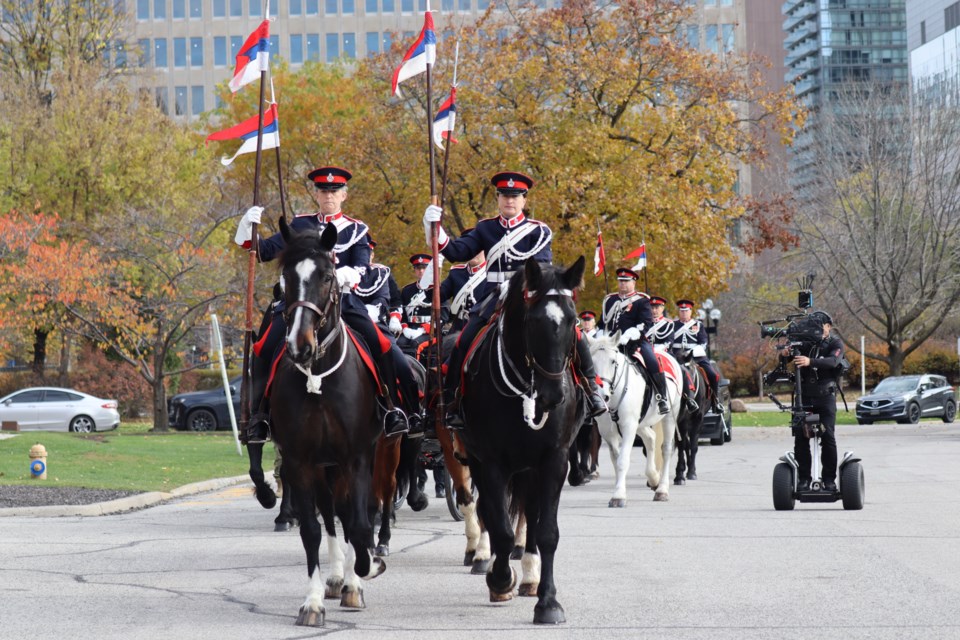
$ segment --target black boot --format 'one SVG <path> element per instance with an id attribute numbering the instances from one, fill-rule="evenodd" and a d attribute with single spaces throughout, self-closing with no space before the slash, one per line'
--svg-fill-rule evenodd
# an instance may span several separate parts
<path id="1" fill-rule="evenodd" d="M 459 352 L 459 344 L 452 352 L 446 365 L 446 371 L 444 377 L 443 399 L 446 413 L 444 421 L 448 429 L 455 431 L 462 430 L 465 426 L 459 405 L 459 391 L 462 362 L 462 356 Z"/>
<path id="2" fill-rule="evenodd" d="M 655 382 L 658 411 L 662 416 L 669 412 L 669 406 L 666 399 L 666 383 L 664 374 L 661 371 L 652 376 Z"/>
<path id="3" fill-rule="evenodd" d="M 696 412 L 699 408 L 699 404 L 697 403 L 693 394 L 688 392 L 684 396 L 684 400 L 690 412 Z"/>
<path id="4" fill-rule="evenodd" d="M 402 410 L 395 408 L 392 409 L 388 409 L 384 416 L 384 422 L 383 427 L 384 435 L 390 437 L 409 432 L 409 426 L 405 415 Z"/>
<path id="5" fill-rule="evenodd" d="M 256 413 L 250 417 L 246 426 L 239 435 L 242 444 L 261 444 L 270 441 L 271 437 L 269 417 L 268 413 Z"/>
<path id="6" fill-rule="evenodd" d="M 385 435 L 389 437 L 409 432 L 407 417 L 403 411 L 395 406 L 395 402 L 399 399 L 396 374 L 393 365 L 392 355 L 388 352 L 377 357 L 377 365 L 386 390 L 386 396 L 385 400 L 386 410 L 383 421 L 383 430 Z"/>
<path id="7" fill-rule="evenodd" d="M 577 364 L 578 373 L 586 382 L 589 392 L 586 399 L 587 407 L 587 418 L 594 418 L 607 412 L 608 408 L 599 390 L 596 380 L 596 375 L 591 355 L 586 344 L 582 339 L 578 339 L 576 346 L 577 356 L 576 360 Z"/>

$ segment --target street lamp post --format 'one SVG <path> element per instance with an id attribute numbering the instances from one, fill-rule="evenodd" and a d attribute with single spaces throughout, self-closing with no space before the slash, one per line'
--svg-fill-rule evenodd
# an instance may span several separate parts
<path id="1" fill-rule="evenodd" d="M 697 311 L 698 318 L 705 323 L 706 327 L 707 340 L 706 353 L 708 359 L 712 360 L 711 349 L 711 336 L 716 335 L 719 323 L 722 316 L 721 309 L 715 308 L 712 299 L 707 298 L 703 303 L 701 308 Z"/>

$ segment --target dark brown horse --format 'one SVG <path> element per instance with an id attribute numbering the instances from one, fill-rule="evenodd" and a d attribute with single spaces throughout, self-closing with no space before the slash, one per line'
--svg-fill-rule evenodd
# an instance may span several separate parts
<path id="1" fill-rule="evenodd" d="M 348 551 L 345 564 L 335 538 L 328 541 L 332 575 L 327 581 L 328 593 L 341 584 L 341 606 L 355 609 L 365 606 L 360 580 L 374 578 L 385 570 L 385 563 L 372 555 L 373 532 L 369 517 L 374 449 L 382 428 L 378 407 L 377 386 L 340 315 L 341 294 L 336 275 L 333 250 L 337 239 L 336 227 L 328 225 L 322 233 L 294 234 L 281 217 L 280 230 L 287 247 L 280 256 L 287 316 L 286 352 L 278 364 L 271 388 L 271 410 L 273 437 L 281 451 L 284 492 L 289 491 L 300 520 L 300 533 L 307 560 L 308 592 L 297 619 L 297 625 L 323 626 L 325 619 L 323 600 L 325 591 L 319 568 L 321 528 L 315 512 L 319 509 L 330 535 L 335 511 L 341 522 Z M 257 484 L 258 498 L 266 492 Z"/>
<path id="2" fill-rule="evenodd" d="M 530 260 L 512 276 L 504 303 L 468 362 L 463 379 L 464 436 L 471 475 L 479 489 L 478 512 L 488 531 L 494 557 L 486 576 L 491 602 L 511 600 L 518 580 L 508 561 L 515 544 L 510 505 L 521 508 L 528 525 L 520 594 L 537 596 L 533 622 L 557 624 L 565 621 L 563 609 L 555 597 L 554 558 L 559 538 L 557 510 L 568 467 L 569 449 L 584 418 L 582 395 L 574 378 L 572 363 L 576 345 L 574 292 L 581 284 L 585 263 L 582 256 L 566 271 Z"/>

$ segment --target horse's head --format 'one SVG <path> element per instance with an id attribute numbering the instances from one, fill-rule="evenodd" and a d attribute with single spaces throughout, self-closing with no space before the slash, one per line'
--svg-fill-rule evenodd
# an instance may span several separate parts
<path id="1" fill-rule="evenodd" d="M 280 256 L 281 278 L 286 306 L 285 315 L 287 326 L 286 340 L 288 352 L 297 364 L 306 365 L 316 356 L 322 337 L 335 329 L 339 320 L 340 291 L 337 280 L 333 249 L 337 240 L 337 231 L 334 225 L 327 225 L 319 235 L 315 232 L 293 233 L 282 216 L 279 222 L 280 230 L 286 246 Z"/>
<path id="2" fill-rule="evenodd" d="M 605 401 L 609 402 L 613 393 L 612 385 L 617 376 L 618 361 L 617 354 L 619 353 L 617 349 L 619 332 L 614 336 L 602 336 L 591 339 L 589 343 L 589 347 L 594 364 L 596 374 L 602 382 L 601 391 Z"/>
<path id="3" fill-rule="evenodd" d="M 531 258 L 526 261 L 524 269 L 512 277 L 504 311 L 504 338 L 514 355 L 524 354 L 521 361 L 532 373 L 533 385 L 537 395 L 537 408 L 541 411 L 549 411 L 561 403 L 564 397 L 563 379 L 575 350 L 577 313 L 574 301 L 574 291 L 581 287 L 585 261 L 582 255 L 572 266 L 566 269 L 541 264 Z"/>

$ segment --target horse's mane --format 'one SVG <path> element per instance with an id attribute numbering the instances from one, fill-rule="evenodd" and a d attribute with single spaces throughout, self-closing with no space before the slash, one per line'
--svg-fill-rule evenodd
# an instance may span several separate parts
<path id="1" fill-rule="evenodd" d="M 323 256 L 329 260 L 331 268 L 333 264 L 332 253 L 325 250 L 321 244 L 320 235 L 317 231 L 307 231 L 293 232 L 285 247 L 280 253 L 278 259 L 281 269 L 288 265 L 297 263 L 306 258 L 315 258 Z M 320 264 L 319 266 L 326 268 L 327 265 Z"/>

